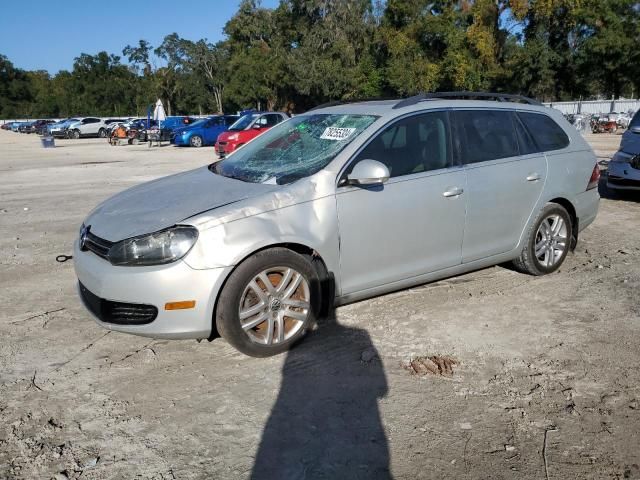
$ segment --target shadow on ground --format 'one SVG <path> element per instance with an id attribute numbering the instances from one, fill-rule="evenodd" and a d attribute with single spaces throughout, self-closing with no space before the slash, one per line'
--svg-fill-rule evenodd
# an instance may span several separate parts
<path id="1" fill-rule="evenodd" d="M 378 407 L 378 400 L 387 394 L 387 383 L 382 363 L 366 331 L 339 325 L 334 314 L 322 325 L 320 335 L 311 334 L 300 347 L 289 351 L 282 372 L 282 382 L 279 394 L 264 430 L 252 473 L 251 479 L 390 479 L 388 446 Z"/>

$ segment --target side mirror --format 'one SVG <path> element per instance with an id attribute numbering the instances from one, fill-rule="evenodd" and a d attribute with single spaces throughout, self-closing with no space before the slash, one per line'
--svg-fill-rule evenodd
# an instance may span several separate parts
<path id="1" fill-rule="evenodd" d="M 389 179 L 390 173 L 386 165 L 378 161 L 370 159 L 365 159 L 357 163 L 352 171 L 347 178 L 349 184 L 354 185 L 372 186 L 373 185 L 381 185 Z"/>
<path id="2" fill-rule="evenodd" d="M 256 130 L 260 130 L 262 127 L 263 126 L 258 123 L 256 123 L 251 127 Z"/>

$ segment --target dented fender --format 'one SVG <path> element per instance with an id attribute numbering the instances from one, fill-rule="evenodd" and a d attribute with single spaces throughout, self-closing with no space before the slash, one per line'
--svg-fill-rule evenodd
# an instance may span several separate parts
<path id="1" fill-rule="evenodd" d="M 199 231 L 198 242 L 183 260 L 191 267 L 199 270 L 234 266 L 256 251 L 272 246 L 290 243 L 300 244 L 317 252 L 325 263 L 328 270 L 335 273 L 337 283 L 339 268 L 339 234 L 335 195 L 335 176 L 321 171 L 314 176 L 257 197 L 221 207 L 211 211 L 202 213 L 183 222 L 195 226 Z"/>

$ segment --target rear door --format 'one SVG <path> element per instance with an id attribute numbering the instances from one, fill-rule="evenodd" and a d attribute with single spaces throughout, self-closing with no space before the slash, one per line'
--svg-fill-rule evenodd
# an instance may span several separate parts
<path id="1" fill-rule="evenodd" d="M 525 227 L 542 193 L 547 173 L 547 162 L 543 153 L 536 153 L 536 148 L 533 141 L 513 111 L 498 109 L 478 109 L 474 110 L 458 110 L 454 111 L 459 153 L 467 175 L 467 214 L 462 251 L 462 262 L 466 263 L 513 250 L 517 245 Z"/>
<path id="2" fill-rule="evenodd" d="M 353 159 L 342 178 L 348 174 L 359 161 L 369 159 L 380 161 L 389 167 L 391 178 L 381 186 L 371 187 L 353 186 L 341 183 L 336 192 L 340 238 L 340 262 L 342 294 L 348 294 L 388 284 L 460 264 L 465 214 L 465 171 L 452 163 L 449 121 L 447 112 L 441 111 L 412 115 L 394 122 L 373 138 L 367 146 Z"/>

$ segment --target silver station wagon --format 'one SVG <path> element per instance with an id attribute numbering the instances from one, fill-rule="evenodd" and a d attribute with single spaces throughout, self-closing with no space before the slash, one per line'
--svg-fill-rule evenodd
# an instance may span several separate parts
<path id="1" fill-rule="evenodd" d="M 105 201 L 89 214 L 82 227 L 73 252 L 81 299 L 100 325 L 112 330 L 145 336 L 178 339 L 211 339 L 219 334 L 244 354 L 261 357 L 286 351 L 332 307 L 508 261 L 521 271 L 535 276 L 551 273 L 561 265 L 583 229 L 593 222 L 597 213 L 599 171 L 594 153 L 578 132 L 565 121 L 560 113 L 525 97 L 468 93 L 462 94 L 426 94 L 402 100 L 361 102 L 320 107 L 281 123 L 217 163 L 136 186 Z"/>

